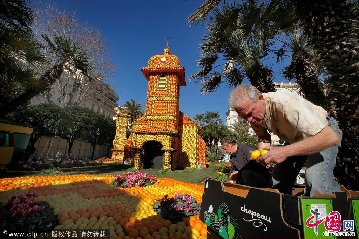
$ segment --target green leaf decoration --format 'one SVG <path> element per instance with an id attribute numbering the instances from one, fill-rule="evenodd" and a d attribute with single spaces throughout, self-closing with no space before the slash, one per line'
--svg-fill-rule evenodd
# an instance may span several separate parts
<path id="1" fill-rule="evenodd" d="M 229 239 L 232 239 L 234 236 L 235 232 L 235 228 L 232 223 L 229 223 L 228 226 L 227 230 L 228 232 Z"/>
<path id="2" fill-rule="evenodd" d="M 222 210 L 223 209 L 219 208 L 217 213 L 219 218 L 223 217 L 222 216 Z"/>
<path id="3" fill-rule="evenodd" d="M 226 239 L 229 239 L 229 237 L 225 227 L 223 226 L 221 226 L 219 230 L 219 234 L 222 238 Z"/>
<path id="4" fill-rule="evenodd" d="M 211 217 L 208 218 L 205 220 L 205 224 L 208 226 L 210 226 L 211 221 L 210 218 Z"/>

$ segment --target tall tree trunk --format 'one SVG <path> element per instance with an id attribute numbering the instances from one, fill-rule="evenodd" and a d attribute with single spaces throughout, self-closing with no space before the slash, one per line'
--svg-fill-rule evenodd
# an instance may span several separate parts
<path id="1" fill-rule="evenodd" d="M 331 105 L 332 113 L 336 117 L 343 132 L 343 137 L 342 146 L 339 151 L 338 163 L 340 174 L 347 177 L 339 178 L 342 184 L 350 188 L 359 189 L 359 151 L 358 147 L 359 141 L 359 99 L 358 95 L 359 83 L 359 57 L 358 50 L 359 41 L 358 34 L 359 30 L 358 13 L 358 3 L 354 1 L 322 0 L 314 1 L 301 1 L 297 0 L 297 13 L 302 22 L 303 29 L 309 40 L 317 52 L 322 62 L 325 66 L 330 76 L 327 82 L 331 89 L 328 95 Z M 356 3 L 356 7 L 352 6 Z"/>
<path id="2" fill-rule="evenodd" d="M 292 79 L 296 80 L 296 81 L 300 87 L 301 91 L 306 99 L 317 105 L 319 105 L 328 110 L 328 106 L 326 98 L 324 94 L 323 88 L 323 84 L 320 82 L 316 65 L 312 62 L 308 53 L 302 48 L 296 48 L 293 53 L 292 58 L 291 64 L 285 69 L 284 73 L 287 78 L 291 80 Z"/>
<path id="3" fill-rule="evenodd" d="M 92 148 L 91 146 L 91 160 L 94 160 L 94 155 L 96 144 L 91 144 Z"/>
<path id="4" fill-rule="evenodd" d="M 71 158 L 72 156 L 72 148 L 74 143 L 74 139 L 71 138 L 67 140 L 69 145 L 68 152 L 67 151 L 68 155 L 68 158 L 71 159 L 73 158 Z"/>
<path id="5" fill-rule="evenodd" d="M 29 147 L 30 146 L 34 147 L 35 144 L 40 137 L 41 135 L 37 133 L 32 133 L 30 137 L 29 143 Z"/>

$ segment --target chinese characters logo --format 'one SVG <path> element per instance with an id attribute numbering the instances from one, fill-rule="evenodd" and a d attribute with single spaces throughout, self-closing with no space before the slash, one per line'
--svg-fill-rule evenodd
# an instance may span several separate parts
<path id="1" fill-rule="evenodd" d="M 306 226 L 313 229 L 317 237 L 318 235 L 318 228 L 321 223 L 323 223 L 326 230 L 323 234 L 325 236 L 332 236 L 330 235 L 339 236 L 355 236 L 354 227 L 354 220 L 342 220 L 340 212 L 336 211 L 332 211 L 327 216 L 326 209 L 326 204 L 313 204 L 310 209 L 311 215 L 306 221 Z"/>

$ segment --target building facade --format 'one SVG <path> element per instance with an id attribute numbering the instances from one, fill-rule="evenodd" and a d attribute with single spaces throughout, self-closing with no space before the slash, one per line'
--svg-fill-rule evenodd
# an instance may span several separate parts
<path id="1" fill-rule="evenodd" d="M 35 105 L 46 103 L 52 103 L 61 107 L 72 106 L 79 106 L 87 108 L 94 112 L 98 113 L 111 118 L 116 115 L 114 108 L 117 107 L 118 96 L 109 84 L 102 81 L 98 78 L 90 79 L 82 74 L 81 73 L 73 74 L 65 70 L 60 79 L 56 80 L 49 91 L 43 93 L 33 98 L 30 102 L 30 104 Z"/>
<path id="2" fill-rule="evenodd" d="M 50 90 L 35 97 L 30 101 L 30 104 L 35 105 L 47 103 L 52 103 L 61 107 L 72 106 L 80 106 L 110 118 L 116 117 L 115 109 L 117 106 L 118 96 L 109 84 L 102 81 L 98 78 L 90 79 L 79 72 L 76 74 L 72 74 L 68 71 L 65 70 L 59 79 L 51 86 Z M 34 146 L 37 148 L 36 155 L 37 158 L 54 159 L 59 153 L 66 156 L 69 146 L 67 141 L 58 137 L 51 137 L 41 136 Z M 91 158 L 91 143 L 76 140 L 71 150 L 73 159 Z M 104 156 L 107 157 L 110 153 L 110 146 L 106 145 L 96 145 L 94 153 L 94 157 L 96 158 Z"/>
<path id="3" fill-rule="evenodd" d="M 229 128 L 238 122 L 239 120 L 237 112 L 235 111 L 231 108 L 229 108 L 226 114 L 226 126 Z"/>
<path id="4" fill-rule="evenodd" d="M 285 82 L 275 82 L 274 84 L 277 91 L 284 90 L 282 89 L 290 90 L 294 91 L 300 94 L 301 95 L 302 95 L 300 91 L 300 88 L 298 84 L 297 83 Z"/>
<path id="5" fill-rule="evenodd" d="M 117 102 L 119 98 L 110 85 L 101 81 L 96 79 L 93 85 L 91 83 L 90 85 L 85 93 L 81 106 L 85 107 L 93 111 L 104 115 L 110 117 L 114 117 L 116 114 L 114 108 L 118 107 Z"/>

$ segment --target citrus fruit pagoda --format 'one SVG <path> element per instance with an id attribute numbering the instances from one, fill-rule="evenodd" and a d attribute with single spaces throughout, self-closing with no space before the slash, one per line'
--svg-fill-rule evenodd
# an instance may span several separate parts
<path id="1" fill-rule="evenodd" d="M 131 132 L 128 145 L 132 154 L 133 160 L 133 166 L 137 169 L 142 168 L 146 159 L 142 160 L 142 152 L 145 157 L 146 152 L 144 145 L 149 145 L 155 141 L 159 143 L 163 152 L 163 169 L 182 169 L 186 167 L 196 168 L 200 165 L 205 167 L 206 163 L 205 151 L 206 153 L 206 144 L 199 134 L 200 126 L 180 110 L 180 88 L 186 86 L 185 68 L 180 64 L 179 57 L 171 53 L 169 47 L 166 47 L 162 54 L 153 55 L 149 60 L 147 66 L 143 67 L 141 70 L 148 82 L 146 106 L 144 114 L 132 124 Z"/>
<path id="2" fill-rule="evenodd" d="M 175 195 L 191 195 L 200 205 L 204 189 L 203 185 L 188 183 L 168 178 L 157 178 L 156 182 L 145 187 L 135 186 L 126 188 L 113 185 L 115 177 L 111 175 L 100 175 L 79 174 L 75 175 L 37 176 L 29 176 L 0 179 L 0 202 L 5 204 L 15 196 L 32 193 L 38 196 L 34 199 L 38 202 L 47 202 L 53 209 L 54 213 L 57 217 L 57 224 L 53 230 L 107 230 L 112 238 L 122 238 L 126 239 L 135 238 L 157 239 L 186 238 L 207 238 L 207 227 L 199 218 L 198 214 L 183 218 L 183 220 L 174 223 L 158 214 L 154 208 L 155 202 L 167 197 L 175 197 Z"/>

